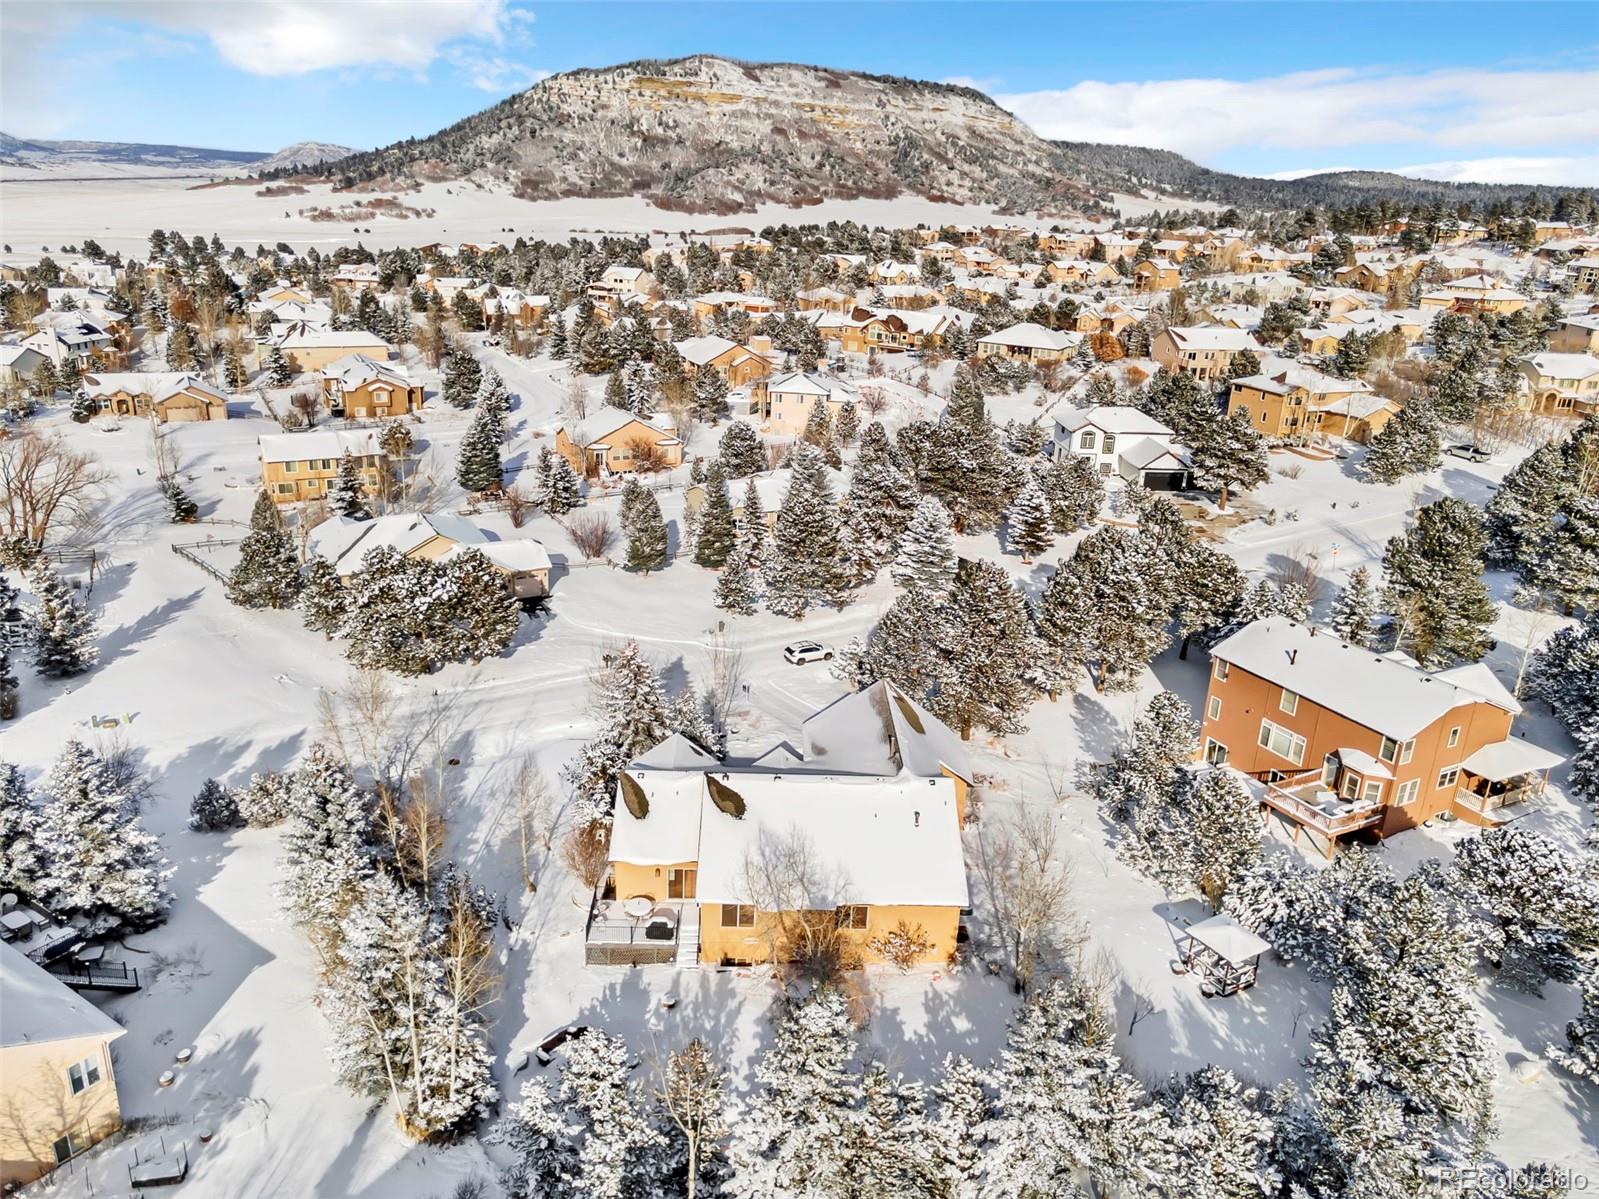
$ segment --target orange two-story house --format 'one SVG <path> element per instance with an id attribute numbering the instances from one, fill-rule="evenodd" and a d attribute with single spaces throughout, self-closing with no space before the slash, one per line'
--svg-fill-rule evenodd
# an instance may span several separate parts
<path id="1" fill-rule="evenodd" d="M 1482 663 L 1429 673 L 1403 654 L 1378 654 L 1282 616 L 1251 623 L 1215 645 L 1202 729 L 1202 758 L 1212 764 L 1227 764 L 1265 784 L 1264 805 L 1320 841 L 1330 855 L 1341 837 L 1368 831 L 1384 838 L 1446 811 L 1480 826 L 1500 823 L 1503 809 L 1541 795 L 1548 770 L 1563 759 L 1510 733 L 1522 706 Z"/>

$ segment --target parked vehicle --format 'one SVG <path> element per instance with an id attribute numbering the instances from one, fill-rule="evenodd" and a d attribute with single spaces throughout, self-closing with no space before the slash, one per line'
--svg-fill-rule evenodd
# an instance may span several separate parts
<path id="1" fill-rule="evenodd" d="M 1488 462 L 1491 458 L 1491 453 L 1484 448 L 1469 444 L 1462 443 L 1448 446 L 1445 451 L 1449 455 L 1470 461 L 1479 463 Z"/>
<path id="2" fill-rule="evenodd" d="M 831 660 L 834 655 L 833 648 L 814 641 L 802 641 L 789 644 L 783 649 L 783 656 L 788 662 L 795 665 L 803 665 L 819 660 L 824 661 Z"/>

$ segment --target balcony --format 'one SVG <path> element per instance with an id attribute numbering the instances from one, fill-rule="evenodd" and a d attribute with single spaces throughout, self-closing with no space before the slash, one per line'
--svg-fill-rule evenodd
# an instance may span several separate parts
<path id="1" fill-rule="evenodd" d="M 1352 800 L 1339 797 L 1324 781 L 1321 770 L 1311 770 L 1265 785 L 1264 802 L 1268 807 L 1295 822 L 1297 840 L 1298 829 L 1308 829 L 1326 839 L 1329 857 L 1337 838 L 1378 824 L 1382 821 L 1384 806 L 1381 801 Z"/>
<path id="2" fill-rule="evenodd" d="M 684 954 L 697 961 L 698 952 L 699 910 L 696 902 L 675 900 L 656 902 L 641 897 L 623 901 L 597 899 L 592 903 L 585 931 L 585 963 L 589 965 L 644 965 L 678 962 Z"/>

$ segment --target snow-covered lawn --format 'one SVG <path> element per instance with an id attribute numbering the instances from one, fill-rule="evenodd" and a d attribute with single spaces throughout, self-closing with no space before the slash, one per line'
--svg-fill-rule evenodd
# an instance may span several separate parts
<path id="1" fill-rule="evenodd" d="M 239 536 L 235 524 L 175 526 L 163 522 L 142 423 L 76 426 L 55 415 L 45 420 L 113 471 L 91 602 L 100 612 L 102 665 L 65 685 L 24 676 L 21 717 L 4 728 L 4 756 L 41 770 L 68 737 L 95 738 L 95 719 L 114 715 L 157 782 L 146 820 L 178 870 L 172 919 L 126 947 L 147 986 L 105 1005 L 130 1031 L 115 1047 L 126 1115 L 175 1120 L 85 1158 L 98 1194 L 116 1186 L 130 1145 L 156 1135 L 188 1142 L 192 1195 L 433 1196 L 473 1173 L 492 1175 L 491 1150 L 474 1141 L 445 1149 L 408 1145 L 385 1115 L 335 1085 L 325 1052 L 326 1028 L 313 1003 L 315 963 L 273 896 L 279 846 L 276 831 L 199 834 L 185 827 L 189 800 L 208 776 L 233 784 L 290 763 L 320 736 L 318 695 L 348 677 L 341 653 L 289 613 L 243 611 L 226 602 L 220 585 L 170 546 Z M 727 1062 L 740 1088 L 763 1037 L 774 984 L 763 971 L 588 968 L 581 959 L 586 896 L 554 858 L 540 864 L 538 892 L 522 894 L 507 782 L 515 764 L 531 756 L 551 779 L 593 730 L 583 700 L 600 654 L 635 638 L 676 683 L 703 677 L 712 641 L 721 629 L 742 649 L 749 689 L 734 719 L 733 754 L 756 753 L 797 734 L 801 720 L 846 689 L 823 666 L 789 667 L 779 650 L 800 634 L 842 645 L 869 628 L 894 595 L 886 576 L 842 611 L 810 615 L 801 625 L 766 614 L 730 619 L 711 605 L 714 576 L 683 559 L 646 578 L 583 560 L 557 522 L 539 515 L 523 531 L 545 542 L 556 562 L 549 615 L 525 622 L 510 653 L 395 684 L 409 710 L 444 705 L 454 732 L 450 852 L 479 881 L 506 894 L 514 930 L 503 935 L 503 990 L 491 1036 L 500 1063 L 568 1022 L 617 1031 L 643 1056 L 703 1036 Z M 1106 760 L 1152 693 L 1169 687 L 1198 709 L 1206 686 L 1204 653 L 1179 661 L 1175 648 L 1158 657 L 1135 693 L 1099 695 L 1090 690 L 1033 705 L 1025 735 L 974 741 L 985 822 L 1024 806 L 1051 812 L 1074 877 L 1074 913 L 1088 931 L 1083 960 L 1110 981 L 1126 1058 L 1149 1079 L 1215 1062 L 1269 1085 L 1295 1078 L 1328 995 L 1300 969 L 1267 962 L 1256 989 L 1225 999 L 1202 999 L 1193 978 L 1171 974 L 1174 930 L 1200 913 L 1196 902 L 1172 898 L 1115 858 L 1107 828 L 1080 784 L 1083 763 Z M 1416 506 L 1447 493 L 1481 504 L 1518 455 L 1507 451 L 1485 466 L 1456 462 L 1408 487 L 1378 488 L 1357 481 L 1353 463 L 1273 455 L 1273 479 L 1240 502 L 1245 511 L 1277 514 L 1229 528 L 1223 546 L 1253 573 L 1311 554 L 1324 580 L 1321 615 L 1350 567 L 1373 564 Z M 1523 1055 L 1540 1054 L 1578 1007 L 1573 988 L 1553 986 L 1541 1000 L 1486 985 L 1479 998 L 1501 1049 L 1499 1156 L 1599 1167 L 1599 1113 L 1591 1093 L 1557 1072 L 1525 1085 L 1510 1072 Z M 955 972 L 867 975 L 868 1040 L 892 1065 L 925 1077 L 949 1051 L 987 1059 L 1000 1045 L 1013 1000 L 1005 983 L 976 963 Z M 206 519 L 247 521 L 257 477 L 255 437 L 275 427 L 252 404 L 238 404 L 232 421 L 175 428 L 190 491 Z M 506 464 L 523 470 L 562 417 L 565 367 L 482 350 L 517 395 Z M 460 506 L 452 462 L 468 416 L 433 403 L 418 428 L 419 462 L 436 477 L 439 507 Z M 1065 541 L 1028 566 L 987 535 L 962 538 L 960 552 L 995 560 L 1034 592 L 1072 547 Z M 1396 837 L 1379 850 L 1399 870 L 1445 853 L 1461 827 L 1439 825 Z M 1507 611 L 1489 666 L 1513 681 L 1529 622 Z M 1557 790 L 1529 821 L 1570 840 L 1588 821 Z M 1515 731 L 1556 749 L 1568 744 L 1548 713 L 1532 707 Z M 998 419 L 1039 414 L 1034 391 L 995 400 Z M 682 520 L 681 479 L 660 498 L 668 522 Z M 690 452 L 712 454 L 719 429 L 701 428 Z M 509 521 L 494 512 L 479 519 L 509 536 Z M 193 1045 L 193 1062 L 175 1068 L 174 1053 Z M 1273 828 L 1274 852 L 1298 852 Z M 502 1095 L 513 1096 L 516 1082 L 501 1068 Z M 165 1069 L 178 1071 L 170 1089 L 156 1083 Z M 166 223 L 212 228 L 206 218 Z"/>

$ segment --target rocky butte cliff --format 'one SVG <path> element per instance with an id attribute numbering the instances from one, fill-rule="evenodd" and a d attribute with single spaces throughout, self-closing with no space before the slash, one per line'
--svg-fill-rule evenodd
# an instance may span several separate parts
<path id="1" fill-rule="evenodd" d="M 1073 211 L 1088 195 L 1058 170 L 1054 148 L 980 92 L 962 87 L 792 64 L 748 64 L 706 55 L 670 61 L 646 61 L 558 75 L 432 136 L 352 155 L 328 169 L 348 186 L 384 186 L 411 181 L 466 179 L 501 185 L 527 199 L 639 195 L 664 208 L 721 213 L 744 211 L 764 202 L 803 206 L 831 198 L 890 198 L 904 194 L 1018 210 Z"/>

